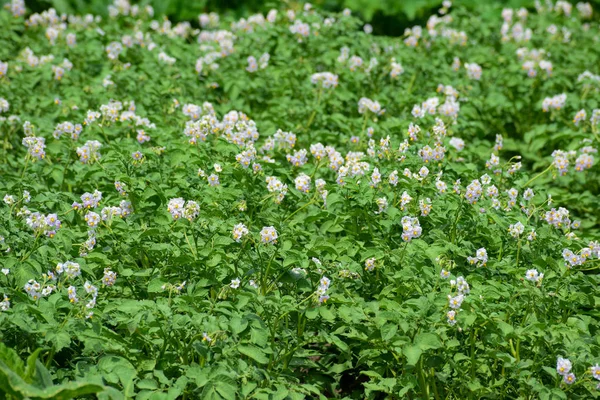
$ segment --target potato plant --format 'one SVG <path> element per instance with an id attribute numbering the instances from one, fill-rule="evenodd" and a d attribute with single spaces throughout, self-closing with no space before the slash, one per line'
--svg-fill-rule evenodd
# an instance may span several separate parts
<path id="1" fill-rule="evenodd" d="M 600 66 L 598 13 L 589 3 L 537 2 L 526 9 L 491 9 L 481 16 L 447 2 L 422 26 L 408 27 L 402 37 L 377 36 L 349 10 L 328 14 L 309 4 L 281 4 L 281 8 L 235 21 L 209 12 L 192 21 L 173 23 L 148 6 L 117 0 L 108 6 L 109 17 L 31 13 L 23 0 L 11 0 L 0 12 L 0 301 L 0 390 L 5 398 L 198 399 L 587 399 L 600 397 L 600 292 L 600 189 L 597 150 L 600 143 Z"/>

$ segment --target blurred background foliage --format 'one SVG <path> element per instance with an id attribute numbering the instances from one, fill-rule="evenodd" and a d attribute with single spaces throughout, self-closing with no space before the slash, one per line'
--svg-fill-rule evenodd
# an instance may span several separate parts
<path id="1" fill-rule="evenodd" d="M 320 8 L 331 11 L 340 11 L 345 8 L 349 8 L 356 14 L 373 26 L 375 34 L 380 34 L 394 36 L 403 34 L 405 28 L 415 25 L 424 25 L 428 17 L 441 7 L 442 0 L 313 0 L 312 3 Z M 228 14 L 238 19 L 259 12 L 265 13 L 272 8 L 276 8 L 282 1 L 272 0 L 140 0 L 142 1 L 131 1 L 141 5 L 152 5 L 157 15 L 167 15 L 173 22 L 188 21 L 197 23 L 197 16 L 203 12 L 216 12 L 222 15 Z M 51 7 L 62 13 L 107 15 L 107 7 L 111 0 L 26 0 L 27 7 L 36 13 Z M 533 0 L 454 0 L 454 6 L 462 6 L 478 12 L 480 15 L 498 18 L 498 10 L 505 7 L 516 8 L 524 7 L 533 9 Z M 283 1 L 288 7 L 298 9 L 305 2 L 295 1 Z M 593 4 L 596 11 L 600 6 L 600 0 L 586 0 Z"/>

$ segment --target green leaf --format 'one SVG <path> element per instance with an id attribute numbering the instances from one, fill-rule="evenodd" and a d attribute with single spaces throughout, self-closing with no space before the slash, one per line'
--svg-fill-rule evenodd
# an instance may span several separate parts
<path id="1" fill-rule="evenodd" d="M 387 341 L 389 341 L 394 337 L 398 330 L 398 326 L 395 324 L 386 324 L 380 328 L 381 332 L 382 340 Z"/>
<path id="2" fill-rule="evenodd" d="M 507 323 L 503 321 L 497 321 L 497 325 L 501 330 L 504 336 L 508 336 L 510 334 L 514 332 L 514 330 L 513 326 L 512 326 Z"/>
<path id="3" fill-rule="evenodd" d="M 231 385 L 230 383 L 221 382 L 217 382 L 215 386 L 216 390 L 224 399 L 229 400 L 236 400 L 236 389 L 235 385 Z"/>
<path id="4" fill-rule="evenodd" d="M 144 389 L 153 390 L 158 388 L 158 385 L 156 381 L 152 379 L 142 379 L 137 382 L 136 385 L 139 389 Z"/>
<path id="5" fill-rule="evenodd" d="M 317 307 L 312 307 L 314 308 L 307 309 L 305 313 L 306 318 L 309 319 L 315 319 L 319 314 L 319 308 Z"/>
<path id="6" fill-rule="evenodd" d="M 238 334 L 245 330 L 248 325 L 248 320 L 244 319 L 237 316 L 235 318 L 234 316 L 230 322 L 230 324 L 231 330 L 236 334 Z"/>
<path id="7" fill-rule="evenodd" d="M 64 348 L 68 347 L 71 342 L 71 339 L 68 333 L 64 331 L 49 331 L 47 334 L 46 339 L 52 343 L 56 352 L 58 352 Z"/>
<path id="8" fill-rule="evenodd" d="M 0 393 L 3 392 L 19 398 L 55 399 L 56 400 L 68 400 L 90 394 L 101 393 L 105 388 L 101 385 L 92 383 L 80 382 L 70 382 L 59 385 L 55 385 L 42 389 L 29 384 L 8 367 L 7 364 L 0 360 Z"/>
<path id="9" fill-rule="evenodd" d="M 214 254 L 209 261 L 205 262 L 208 267 L 216 267 L 220 262 L 222 258 L 220 254 Z"/>
<path id="10" fill-rule="evenodd" d="M 23 377 L 26 382 L 31 383 L 36 373 L 36 362 L 42 350 L 41 348 L 38 348 L 27 358 L 26 367 L 25 373 Z M 52 381 L 50 381 L 51 385 Z"/>
<path id="11" fill-rule="evenodd" d="M 328 320 L 326 321 L 331 321 L 335 320 L 335 315 L 333 311 L 329 308 L 324 306 L 320 306 L 319 309 L 319 313 L 323 319 Z"/>
<path id="12" fill-rule="evenodd" d="M 416 365 L 420 358 L 422 353 L 423 352 L 421 348 L 415 345 L 408 345 L 403 348 L 403 352 L 407 359 L 407 364 L 412 366 Z"/>
<path id="13" fill-rule="evenodd" d="M 440 340 L 438 336 L 432 333 L 421 333 L 416 336 L 413 343 L 423 351 L 440 348 L 442 345 Z"/>
<path id="14" fill-rule="evenodd" d="M 157 293 L 162 292 L 164 291 L 163 286 L 164 286 L 166 282 L 161 279 L 157 278 L 156 278 L 149 282 L 148 287 L 148 292 L 151 293 Z"/>
<path id="15" fill-rule="evenodd" d="M 267 364 L 269 361 L 268 357 L 266 357 L 265 353 L 259 348 L 255 346 L 249 345 L 238 345 L 238 351 L 242 354 L 252 359 L 260 364 Z"/>
<path id="16" fill-rule="evenodd" d="M 350 349 L 348 345 L 337 336 L 332 334 L 331 334 L 329 335 L 328 336 L 329 340 L 334 344 L 341 350 L 345 352 L 349 351 Z"/>

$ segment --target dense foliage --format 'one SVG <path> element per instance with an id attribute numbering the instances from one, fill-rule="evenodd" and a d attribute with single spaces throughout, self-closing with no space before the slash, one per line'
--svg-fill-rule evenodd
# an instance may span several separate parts
<path id="1" fill-rule="evenodd" d="M 147 8 L 116 0 L 105 17 L 28 13 L 22 0 L 12 0 L 0 14 L 0 194 L 0 391 L 10 398 L 134 398 L 138 399 L 463 398 L 597 398 L 600 379 L 599 172 L 596 153 L 600 140 L 600 30 L 591 6 L 560 1 L 478 16 L 447 3 L 423 27 L 415 26 L 399 38 L 376 36 L 347 10 L 331 15 L 306 5 L 230 22 L 205 13 L 192 23 L 173 24 Z"/>
<path id="2" fill-rule="evenodd" d="M 384 0 L 316 0 L 312 4 L 321 9 L 340 13 L 346 7 L 351 9 L 356 15 L 372 24 L 375 32 L 397 35 L 402 33 L 407 24 L 415 25 L 417 21 L 424 22 L 431 13 L 442 7 L 443 0 L 416 0 L 406 1 Z M 171 20 L 176 22 L 197 20 L 199 14 L 210 11 L 219 13 L 222 17 L 241 18 L 257 12 L 266 13 L 279 4 L 280 0 L 142 0 L 139 4 L 152 6 L 155 14 L 168 16 Z M 104 17 L 108 16 L 107 0 L 27 0 L 27 6 L 33 12 L 41 12 L 51 7 L 55 8 L 58 13 L 77 14 L 85 14 L 90 13 Z M 497 13 L 497 7 L 507 7 L 518 8 L 532 5 L 530 0 L 496 0 L 492 2 L 481 2 L 477 0 L 457 0 L 455 6 L 467 7 L 480 13 Z M 303 3 L 297 0 L 286 0 L 287 7 L 300 8 Z M 591 0 L 592 4 L 600 5 L 600 0 Z"/>

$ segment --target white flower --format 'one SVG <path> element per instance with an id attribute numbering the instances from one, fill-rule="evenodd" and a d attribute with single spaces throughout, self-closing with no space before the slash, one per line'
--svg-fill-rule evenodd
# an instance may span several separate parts
<path id="1" fill-rule="evenodd" d="M 457 321 L 456 320 L 456 311 L 452 310 L 451 310 L 447 312 L 447 320 L 448 324 L 453 325 L 455 325 Z"/>
<path id="2" fill-rule="evenodd" d="M 567 359 L 561 358 L 563 357 L 559 357 L 558 356 L 556 369 L 559 374 L 564 376 L 568 374 L 571 370 L 572 366 L 571 362 Z"/>
<path id="3" fill-rule="evenodd" d="M 460 294 L 454 297 L 448 295 L 449 303 L 450 308 L 454 309 L 458 309 L 461 307 L 462 303 L 464 300 L 464 295 Z"/>
<path id="4" fill-rule="evenodd" d="M 230 287 L 234 289 L 240 288 L 239 287 L 241 282 L 239 278 L 238 278 L 231 280 Z"/>
<path id="5" fill-rule="evenodd" d="M 563 376 L 563 380 L 566 384 L 570 385 L 574 383 L 576 379 L 576 377 L 573 373 L 569 373 L 564 375 Z"/>
<path id="6" fill-rule="evenodd" d="M 597 363 L 596 365 L 591 367 L 590 370 L 590 371 L 592 375 L 595 379 L 600 380 L 600 367 Z"/>
<path id="7" fill-rule="evenodd" d="M 375 264 L 376 260 L 375 258 L 370 258 L 365 261 L 365 270 L 370 271 L 371 271 L 375 268 Z"/>
<path id="8" fill-rule="evenodd" d="M 3 301 L 0 302 L 0 311 L 7 311 L 10 307 L 11 304 L 8 297 L 5 295 L 4 294 Z"/>
<path id="9" fill-rule="evenodd" d="M 269 244 L 271 244 L 276 243 L 278 236 L 277 232 L 274 227 L 270 226 L 271 227 L 263 227 L 263 228 L 260 233 L 262 243 Z"/>
<path id="10" fill-rule="evenodd" d="M 451 138 L 449 144 L 457 150 L 457 151 L 461 151 L 463 150 L 465 145 L 464 140 L 461 139 L 456 137 Z"/>
<path id="11" fill-rule="evenodd" d="M 236 242 L 240 242 L 243 237 L 244 236 L 249 233 L 249 231 L 246 226 L 242 223 L 235 225 L 232 232 L 233 238 Z"/>
<path id="12" fill-rule="evenodd" d="M 544 276 L 544 274 L 540 274 L 536 269 L 531 269 L 526 271 L 526 279 L 533 282 L 540 283 L 542 280 Z"/>

